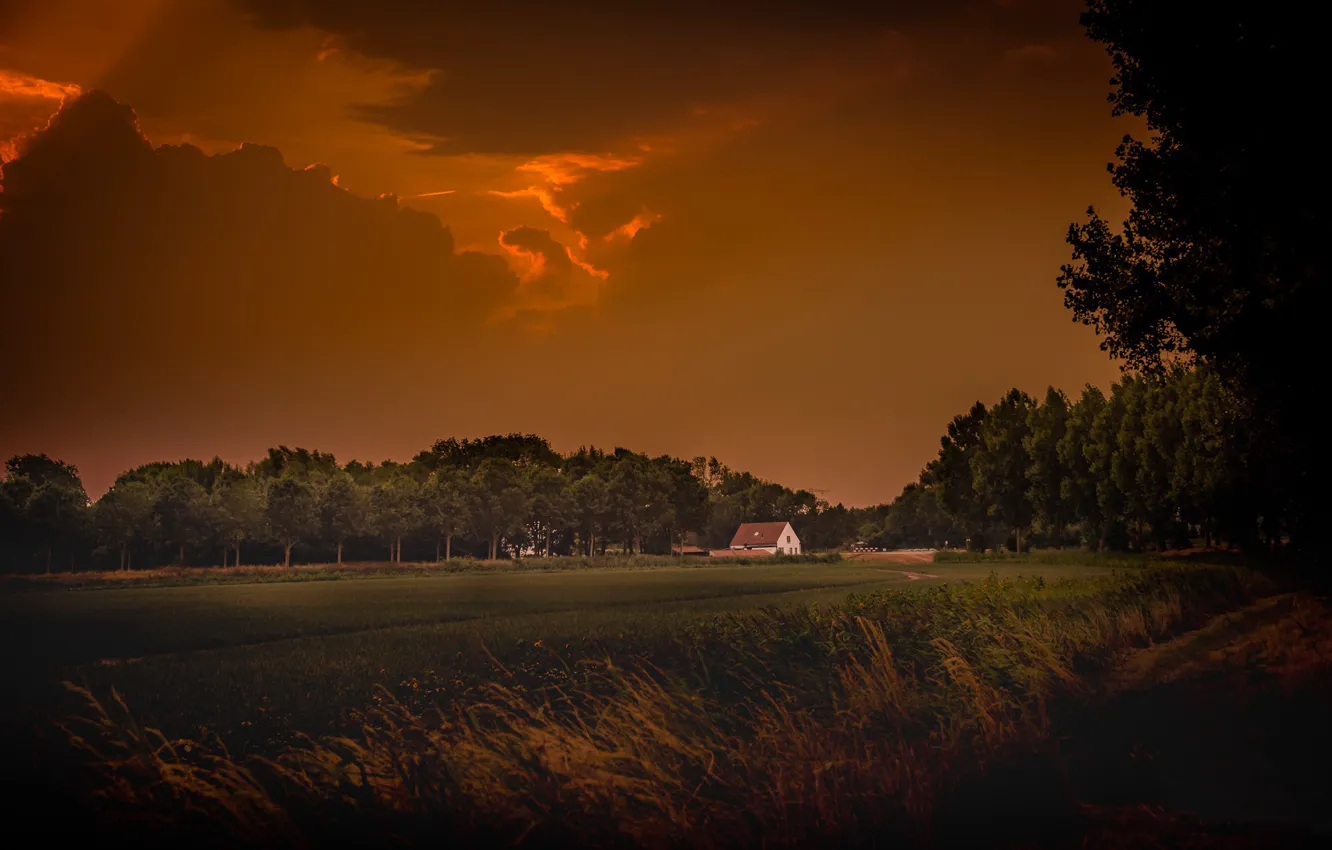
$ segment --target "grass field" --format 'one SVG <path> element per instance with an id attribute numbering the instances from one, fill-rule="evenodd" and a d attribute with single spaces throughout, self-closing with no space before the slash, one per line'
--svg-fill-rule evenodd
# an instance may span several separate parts
<path id="1" fill-rule="evenodd" d="M 33 652 L 6 654 L 7 678 L 32 715 L 85 717 L 52 769 L 57 783 L 82 775 L 106 796 L 98 810 L 184 829 L 169 843 L 193 840 L 192 828 L 235 840 L 304 847 L 328 838 L 373 843 L 388 831 L 424 845 L 438 843 L 441 830 L 465 843 L 713 845 L 918 842 L 924 832 L 996 813 L 959 789 L 1048 739 L 1054 702 L 1086 699 L 1095 677 L 1131 649 L 1173 636 L 1272 592 L 1271 580 L 1240 567 L 1057 554 L 992 562 L 895 563 L 878 557 L 832 562 L 437 575 L 342 580 L 109 587 L 0 594 L 0 631 L 8 646 L 33 646 Z M 1002 787 L 984 786 L 980 800 L 1000 799 Z M 87 687 L 66 693 L 62 679 Z"/>
<path id="2" fill-rule="evenodd" d="M 176 736 L 207 727 L 240 751 L 265 751 L 288 741 L 294 732 L 333 729 L 344 707 L 367 704 L 381 685 L 406 701 L 462 697 L 494 680 L 498 663 L 531 663 L 532 653 L 549 648 L 581 657 L 605 651 L 624 656 L 643 653 L 665 636 L 722 613 L 759 608 L 840 603 L 853 593 L 936 586 L 947 581 L 980 581 L 992 572 L 1007 576 L 1040 574 L 1049 581 L 1107 573 L 1107 567 L 950 564 L 938 567 L 910 566 L 853 561 L 843 562 L 485 574 L 158 587 L 135 586 L 0 595 L 0 634 L 8 647 L 31 644 L 38 652 L 6 654 L 9 680 L 23 682 L 30 701 L 44 706 L 63 679 L 84 683 L 100 693 L 116 686 L 146 722 Z"/>

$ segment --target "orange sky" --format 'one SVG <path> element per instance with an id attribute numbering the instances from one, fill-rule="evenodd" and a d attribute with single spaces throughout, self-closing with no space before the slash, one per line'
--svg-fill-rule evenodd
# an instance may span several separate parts
<path id="1" fill-rule="evenodd" d="M 585 444 L 721 458 L 730 465 L 852 505 L 889 500 L 921 470 L 950 416 L 1015 385 L 1030 392 L 1108 383 L 1118 374 L 1089 330 L 1072 323 L 1055 283 L 1067 228 L 1091 203 L 1113 215 L 1122 207 L 1103 168 L 1127 127 L 1108 116 L 1109 60 L 1080 33 L 1077 0 L 999 0 L 885 4 L 709 3 L 570 5 L 337 0 L 0 0 L 0 140 L 30 133 L 79 92 L 101 90 L 130 108 L 151 144 L 193 144 L 209 155 L 262 144 L 214 161 L 137 150 L 132 117 L 107 105 L 70 118 L 41 150 L 7 168 L 0 264 L 4 282 L 0 454 L 42 450 L 77 464 L 95 495 L 122 469 L 150 460 L 218 455 L 242 463 L 278 443 L 321 448 L 346 459 L 406 459 L 438 437 L 521 431 L 543 434 L 563 451 Z M 440 219 L 390 214 L 381 193 Z M 5 160 L 29 147 L 0 141 Z"/>

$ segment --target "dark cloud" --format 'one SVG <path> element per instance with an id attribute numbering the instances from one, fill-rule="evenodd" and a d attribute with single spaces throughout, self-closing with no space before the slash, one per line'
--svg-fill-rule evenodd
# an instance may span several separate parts
<path id="1" fill-rule="evenodd" d="M 576 3 L 491 2 L 482 4 L 429 0 L 231 0 L 268 28 L 313 26 L 335 35 L 351 51 L 439 72 L 425 89 L 394 103 L 364 106 L 360 114 L 395 131 L 427 140 L 430 153 L 445 154 L 473 152 L 523 154 L 605 150 L 629 136 L 674 131 L 699 107 L 744 99 L 797 76 L 808 63 L 838 56 L 888 30 L 966 27 L 992 33 L 1005 51 L 1076 27 L 1078 0 L 945 0 L 941 2 L 809 2 L 805 0 L 680 0 L 640 3 L 606 0 Z"/>
<path id="2" fill-rule="evenodd" d="M 501 233 L 500 244 L 512 252 L 525 257 L 529 265 L 528 272 L 523 277 L 512 316 L 539 316 L 539 325 L 544 328 L 552 327 L 550 312 L 594 306 L 598 301 L 606 273 L 572 256 L 568 248 L 545 229 L 523 226 Z"/>
<path id="3" fill-rule="evenodd" d="M 523 226 L 503 233 L 500 240 L 502 244 L 541 258 L 545 269 L 555 273 L 567 273 L 572 270 L 573 264 L 565 248 L 546 230 L 527 226 Z"/>
<path id="4" fill-rule="evenodd" d="M 355 378 L 395 358 L 406 370 L 437 354 L 437 341 L 473 332 L 513 293 L 518 282 L 501 256 L 456 251 L 451 233 L 432 215 L 400 207 L 394 198 L 361 198 L 338 187 L 329 168 L 288 169 L 278 149 L 248 144 L 231 153 L 208 156 L 190 145 L 153 147 L 139 132 L 132 109 L 96 91 L 72 101 L 5 166 L 0 203 L 0 285 L 7 328 L 0 338 L 0 377 L 7 388 L 35 402 L 82 388 L 101 396 L 109 385 L 136 393 L 197 384 L 242 386 L 294 380 L 322 385 Z"/>

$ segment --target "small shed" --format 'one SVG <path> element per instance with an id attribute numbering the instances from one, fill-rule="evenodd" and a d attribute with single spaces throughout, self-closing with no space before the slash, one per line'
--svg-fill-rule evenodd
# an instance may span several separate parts
<path id="1" fill-rule="evenodd" d="M 674 545 L 672 548 L 672 554 L 676 556 L 695 557 L 705 557 L 709 555 L 709 551 L 700 547 L 691 545 Z"/>

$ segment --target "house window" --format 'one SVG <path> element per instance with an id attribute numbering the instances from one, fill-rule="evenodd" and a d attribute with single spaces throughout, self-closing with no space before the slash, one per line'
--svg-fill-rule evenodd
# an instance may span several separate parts
<path id="1" fill-rule="evenodd" d="M 786 542 L 789 544 L 791 542 L 791 538 L 790 535 L 787 535 L 786 538 Z"/>

